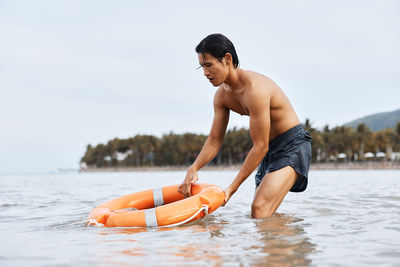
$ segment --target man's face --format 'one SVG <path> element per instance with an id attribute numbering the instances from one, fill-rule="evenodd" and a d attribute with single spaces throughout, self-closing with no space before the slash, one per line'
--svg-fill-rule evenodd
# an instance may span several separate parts
<path id="1" fill-rule="evenodd" d="M 203 54 L 199 53 L 198 56 L 200 66 L 203 68 L 204 74 L 211 83 L 216 87 L 224 83 L 229 73 L 229 68 L 227 63 L 226 65 L 224 58 L 220 61 L 216 58 L 207 53 Z"/>

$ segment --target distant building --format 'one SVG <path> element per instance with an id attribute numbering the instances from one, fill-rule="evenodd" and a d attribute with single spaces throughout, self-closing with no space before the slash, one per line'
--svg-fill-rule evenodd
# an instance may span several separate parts
<path id="1" fill-rule="evenodd" d="M 347 157 L 348 156 L 344 153 L 339 153 L 337 156 L 338 161 L 342 162 L 346 161 Z"/>
<path id="2" fill-rule="evenodd" d="M 375 154 L 371 152 L 368 152 L 364 154 L 364 158 L 371 159 L 375 157 Z"/>
<path id="3" fill-rule="evenodd" d="M 392 152 L 390 156 L 390 160 L 395 161 L 400 161 L 400 152 Z"/>
<path id="4" fill-rule="evenodd" d="M 122 153 L 123 152 L 118 152 L 118 151 L 114 153 L 113 157 L 118 161 L 122 161 L 126 159 L 129 155 L 133 153 L 133 151 L 131 150 L 127 150 L 126 152 Z"/>

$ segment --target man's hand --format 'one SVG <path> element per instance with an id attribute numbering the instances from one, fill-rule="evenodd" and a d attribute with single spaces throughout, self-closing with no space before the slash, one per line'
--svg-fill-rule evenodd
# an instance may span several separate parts
<path id="1" fill-rule="evenodd" d="M 197 182 L 198 178 L 197 170 L 193 169 L 195 168 L 190 167 L 187 172 L 186 176 L 183 182 L 178 188 L 178 192 L 183 194 L 185 198 L 190 197 L 191 195 L 191 185 Z"/>
<path id="2" fill-rule="evenodd" d="M 227 187 L 224 191 L 225 195 L 224 203 L 223 201 L 222 207 L 223 206 L 225 206 L 231 197 L 236 191 L 238 189 L 235 189 L 235 190 L 230 187 L 232 186 Z"/>

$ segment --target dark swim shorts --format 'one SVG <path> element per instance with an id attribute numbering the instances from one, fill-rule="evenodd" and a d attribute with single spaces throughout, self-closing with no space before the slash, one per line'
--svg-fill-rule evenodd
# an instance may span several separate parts
<path id="1" fill-rule="evenodd" d="M 292 192 L 301 192 L 305 190 L 307 186 L 309 168 L 311 157 L 311 137 L 309 133 L 303 129 L 302 125 L 297 125 L 284 133 L 274 138 L 269 144 L 269 149 L 259 166 L 255 178 L 256 187 L 258 186 L 266 173 L 275 171 L 287 166 L 291 166 L 299 175 L 298 179 L 290 190 Z"/>

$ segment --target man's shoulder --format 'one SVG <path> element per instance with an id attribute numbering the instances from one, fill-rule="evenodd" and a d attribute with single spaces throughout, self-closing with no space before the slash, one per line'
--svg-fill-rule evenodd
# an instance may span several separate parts
<path id="1" fill-rule="evenodd" d="M 229 96 L 227 92 L 227 89 L 222 85 L 218 87 L 219 88 L 215 91 L 214 98 L 214 103 L 218 103 L 223 105 L 227 100 L 228 97 L 229 99 Z"/>
<path id="2" fill-rule="evenodd" d="M 225 84 L 223 84 L 219 86 L 215 93 L 215 97 L 225 97 L 229 95 L 229 90 L 230 90 L 228 86 Z"/>
<path id="3" fill-rule="evenodd" d="M 277 87 L 277 86 L 272 79 L 265 75 L 261 73 L 253 71 L 247 70 L 246 70 L 242 73 L 244 73 L 244 79 L 248 85 L 248 87 L 255 88 L 273 89 L 273 88 Z"/>
<path id="4" fill-rule="evenodd" d="M 257 75 L 254 79 L 250 80 L 246 91 L 248 95 L 248 96 L 259 97 L 271 97 L 278 88 L 277 86 L 272 80 L 265 76 L 261 75 Z"/>
<path id="5" fill-rule="evenodd" d="M 250 70 L 243 70 L 243 72 L 245 76 L 247 79 L 256 80 L 271 80 L 268 76 L 259 72 L 254 71 Z"/>

